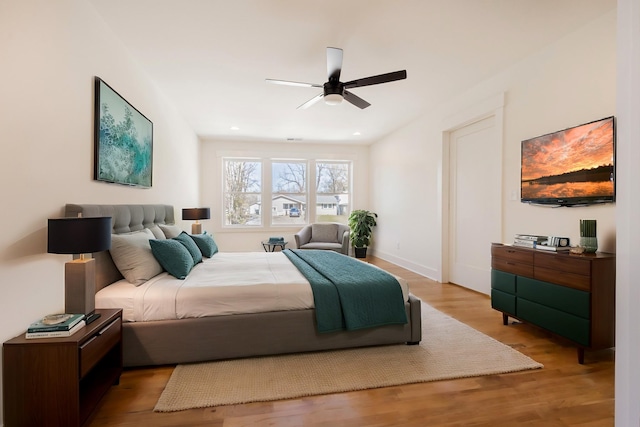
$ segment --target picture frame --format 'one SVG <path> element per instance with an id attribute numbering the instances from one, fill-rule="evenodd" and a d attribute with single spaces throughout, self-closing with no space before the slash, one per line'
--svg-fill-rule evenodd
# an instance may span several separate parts
<path id="1" fill-rule="evenodd" d="M 150 189 L 152 185 L 153 153 L 153 123 L 99 77 L 95 77 L 94 134 L 94 180 Z"/>

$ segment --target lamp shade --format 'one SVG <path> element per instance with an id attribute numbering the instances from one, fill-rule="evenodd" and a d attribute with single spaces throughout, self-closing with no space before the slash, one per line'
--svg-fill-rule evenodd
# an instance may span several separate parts
<path id="1" fill-rule="evenodd" d="M 48 253 L 69 254 L 81 254 L 104 251 L 110 249 L 111 245 L 111 217 L 72 217 L 66 218 L 48 219 Z"/>
<path id="2" fill-rule="evenodd" d="M 210 208 L 182 208 L 182 220 L 193 220 L 210 219 Z"/>

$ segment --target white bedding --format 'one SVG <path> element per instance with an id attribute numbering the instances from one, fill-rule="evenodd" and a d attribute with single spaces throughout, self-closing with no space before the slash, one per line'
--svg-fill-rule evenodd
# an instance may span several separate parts
<path id="1" fill-rule="evenodd" d="M 164 272 L 137 287 L 123 279 L 104 288 L 96 294 L 96 308 L 123 308 L 123 321 L 134 322 L 262 312 L 307 309 L 314 307 L 312 291 L 309 282 L 288 259 L 282 252 L 250 252 L 248 253 L 220 253 L 196 265 L 184 281 L 177 279 Z M 404 301 L 408 299 L 408 284 L 404 279 L 397 278 L 401 285 Z"/>

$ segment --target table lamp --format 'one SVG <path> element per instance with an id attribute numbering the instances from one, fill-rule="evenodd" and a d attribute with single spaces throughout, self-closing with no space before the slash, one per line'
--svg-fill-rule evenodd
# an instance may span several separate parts
<path id="1" fill-rule="evenodd" d="M 182 220 L 195 220 L 195 222 L 192 226 L 192 234 L 202 234 L 202 226 L 199 222 L 199 220 L 204 219 L 210 219 L 210 208 L 182 208 Z"/>
<path id="2" fill-rule="evenodd" d="M 67 254 L 79 255 L 79 258 L 70 261 L 65 264 L 65 313 L 75 314 L 80 313 L 85 314 L 85 321 L 87 325 L 101 316 L 95 312 L 95 260 L 91 258 L 85 258 L 83 254 L 108 250 L 111 246 L 111 217 L 72 217 L 70 218 L 48 219 L 48 253 Z"/>

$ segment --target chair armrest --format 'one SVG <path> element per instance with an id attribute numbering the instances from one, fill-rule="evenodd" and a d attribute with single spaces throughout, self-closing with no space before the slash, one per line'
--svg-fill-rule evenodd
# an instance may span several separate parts
<path id="1" fill-rule="evenodd" d="M 311 226 L 307 225 L 308 226 L 303 227 L 299 232 L 294 235 L 294 238 L 296 243 L 296 247 L 300 249 L 300 246 L 308 243 L 311 239 Z"/>
<path id="2" fill-rule="evenodd" d="M 349 238 L 350 232 L 351 231 L 347 230 L 343 232 L 342 239 L 342 244 L 341 253 L 348 255 L 349 253 Z"/>

